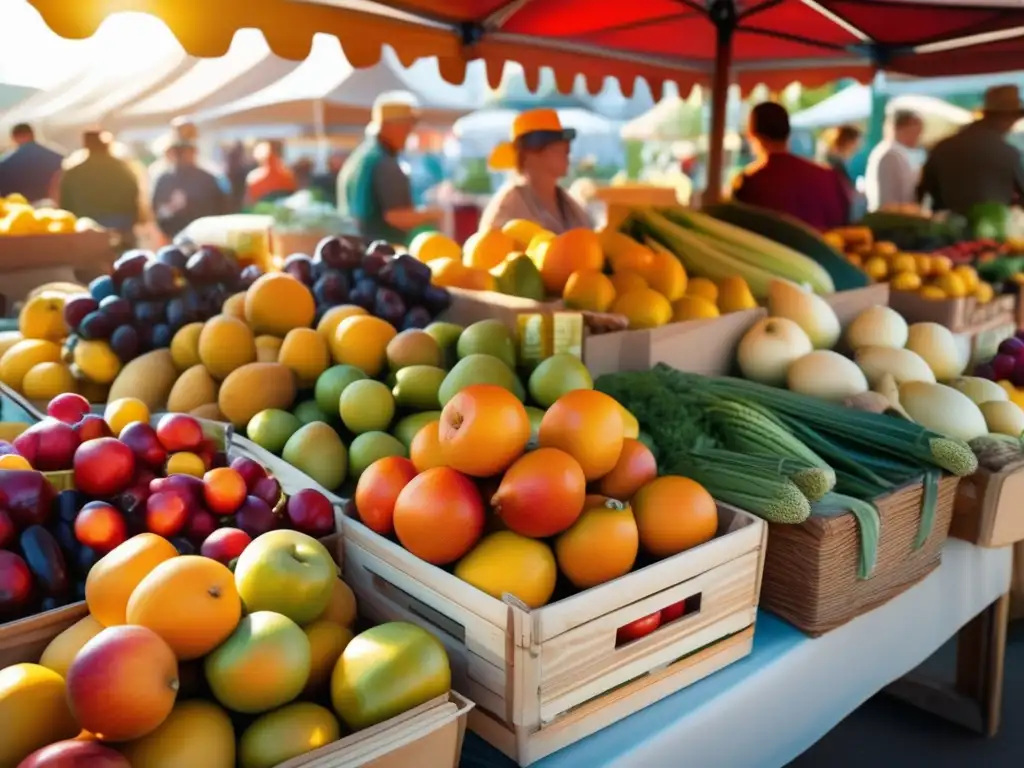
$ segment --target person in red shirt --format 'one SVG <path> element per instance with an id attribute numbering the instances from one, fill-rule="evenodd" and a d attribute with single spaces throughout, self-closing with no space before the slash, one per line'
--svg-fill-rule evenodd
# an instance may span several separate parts
<path id="1" fill-rule="evenodd" d="M 254 151 L 254 158 L 259 165 L 247 175 L 245 202 L 250 206 L 263 201 L 272 201 L 289 195 L 297 191 L 298 187 L 294 174 L 285 164 L 282 157 L 283 147 L 279 141 L 267 141 L 259 144 Z"/>
<path id="2" fill-rule="evenodd" d="M 789 151 L 790 126 L 788 113 L 782 105 L 774 102 L 762 102 L 750 111 L 748 130 L 749 136 L 758 158 L 738 176 L 734 183 L 733 198 L 738 201 L 788 214 L 821 231 L 847 224 L 851 205 L 850 193 L 839 174 L 832 169 L 796 156 Z"/>

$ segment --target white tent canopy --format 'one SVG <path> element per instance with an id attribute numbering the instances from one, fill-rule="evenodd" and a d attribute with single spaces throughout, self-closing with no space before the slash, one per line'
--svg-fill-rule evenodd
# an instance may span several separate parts
<path id="1" fill-rule="evenodd" d="M 848 87 L 808 109 L 794 115 L 791 120 L 791 127 L 801 129 L 815 129 L 865 121 L 870 118 L 872 109 L 872 95 L 870 86 L 856 84 Z M 973 120 L 972 113 L 933 96 L 916 94 L 898 95 L 887 103 L 887 113 L 902 110 L 915 111 L 926 120 L 953 126 L 965 125 Z"/>

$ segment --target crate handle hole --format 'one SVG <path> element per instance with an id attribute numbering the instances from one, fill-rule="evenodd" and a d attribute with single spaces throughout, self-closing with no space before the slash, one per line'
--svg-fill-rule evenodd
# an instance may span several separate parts
<path id="1" fill-rule="evenodd" d="M 421 619 L 437 631 L 445 633 L 460 643 L 465 643 L 466 635 L 465 627 L 440 613 L 380 575 L 371 571 L 373 584 L 376 591 L 383 595 L 393 602 L 397 603 L 408 612 Z"/>
<path id="2" fill-rule="evenodd" d="M 616 649 L 637 641 L 659 630 L 667 625 L 672 624 L 684 619 L 688 619 L 700 612 L 702 600 L 702 593 L 697 593 L 682 600 L 668 605 L 658 611 L 643 617 L 618 628 L 616 632 Z"/>

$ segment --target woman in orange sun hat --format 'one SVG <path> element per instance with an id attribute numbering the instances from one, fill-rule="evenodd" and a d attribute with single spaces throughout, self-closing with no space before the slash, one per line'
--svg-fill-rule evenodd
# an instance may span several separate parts
<path id="1" fill-rule="evenodd" d="M 492 169 L 502 171 L 516 171 L 515 175 L 494 195 L 482 214 L 480 229 L 500 228 L 509 220 L 522 219 L 532 221 L 557 235 L 574 228 L 591 228 L 591 220 L 584 210 L 558 183 L 568 174 L 570 144 L 577 134 L 574 129 L 563 127 L 556 110 L 544 108 L 525 111 L 519 114 L 513 122 L 510 141 L 498 145 L 491 154 L 489 164 Z"/>

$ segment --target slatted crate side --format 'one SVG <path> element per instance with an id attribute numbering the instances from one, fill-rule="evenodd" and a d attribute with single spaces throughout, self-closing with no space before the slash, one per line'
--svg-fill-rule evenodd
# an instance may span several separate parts
<path id="1" fill-rule="evenodd" d="M 4 624 L 0 624 L 0 669 L 14 664 L 26 662 L 36 663 L 51 640 L 63 631 L 85 617 L 88 613 L 87 605 L 83 601 Z"/>
<path id="2" fill-rule="evenodd" d="M 997 548 L 1013 544 L 1024 539 L 1024 514 L 1020 514 L 1018 500 L 1024 496 L 1024 461 L 1007 466 L 996 473 L 981 467 L 971 476 L 962 478 L 957 490 L 950 535 L 984 547 Z"/>

